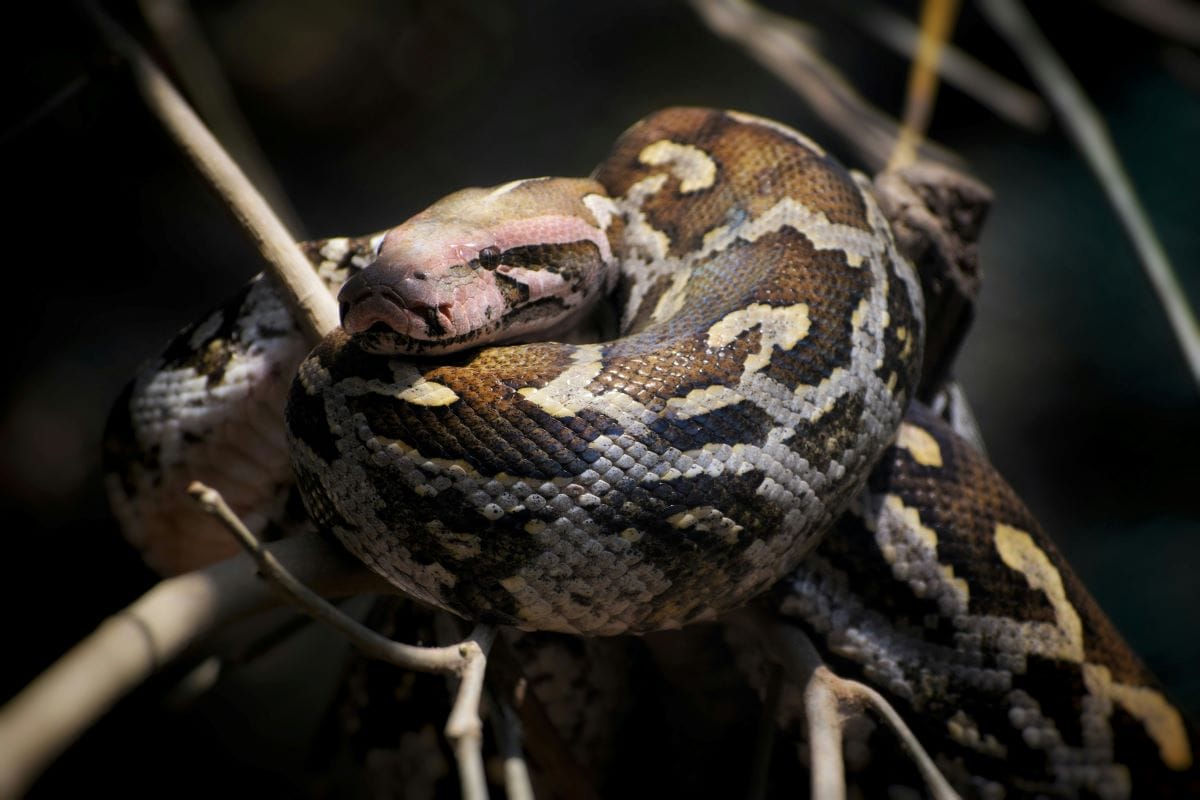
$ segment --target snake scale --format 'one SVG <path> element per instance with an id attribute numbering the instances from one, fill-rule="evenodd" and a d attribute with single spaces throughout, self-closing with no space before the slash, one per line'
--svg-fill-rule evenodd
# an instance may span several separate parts
<path id="1" fill-rule="evenodd" d="M 780 124 L 734 112 L 669 108 L 626 131 L 590 179 L 534 179 L 453 194 L 385 235 L 309 243 L 308 254 L 343 304 L 343 325 L 309 355 L 270 282 L 260 278 L 225 307 L 183 332 L 117 403 L 106 440 L 114 508 L 151 565 L 170 573 L 222 555 L 223 534 L 174 505 L 174 494 L 193 477 L 216 484 L 256 529 L 269 533 L 302 516 L 287 498 L 289 456 L 311 519 L 408 595 L 466 617 L 540 630 L 597 635 L 653 631 L 713 619 L 762 595 L 780 620 L 802 627 L 844 673 L 861 677 L 899 705 L 958 790 L 969 796 L 1133 797 L 1196 790 L 1193 733 L 1113 629 L 1014 494 L 978 453 L 912 399 L 920 369 L 923 323 L 920 287 L 864 177 L 848 172 L 813 142 Z M 603 343 L 520 342 L 540 329 L 560 333 L 577 325 L 616 285 L 620 335 Z M 278 422 L 287 392 L 288 442 Z"/>

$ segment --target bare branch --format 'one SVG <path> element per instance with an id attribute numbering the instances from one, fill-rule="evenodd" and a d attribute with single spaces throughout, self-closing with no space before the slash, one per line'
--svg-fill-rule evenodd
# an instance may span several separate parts
<path id="1" fill-rule="evenodd" d="M 500 697 L 494 701 L 497 712 L 493 716 L 504 764 L 504 782 L 507 797 L 511 800 L 534 800 L 535 797 L 528 768 L 522 748 L 523 732 L 519 716 L 510 703 Z"/>
<path id="2" fill-rule="evenodd" d="M 289 572 L 237 517 L 217 491 L 197 481 L 192 483 L 188 490 L 207 512 L 213 514 L 226 526 L 255 562 L 264 578 L 288 600 L 306 613 L 338 630 L 367 655 L 403 668 L 427 672 L 461 675 L 471 661 L 463 649 L 471 640 L 460 645 L 432 648 L 412 646 L 393 641 L 362 625 L 314 592 Z M 388 584 L 384 584 L 389 592 L 396 591 Z"/>
<path id="3" fill-rule="evenodd" d="M 1166 39 L 1176 41 L 1194 48 L 1200 47 L 1200 7 L 1193 2 L 1184 2 L 1180 0 L 1101 0 L 1101 4 L 1106 6 L 1114 13 L 1119 14 Z"/>
<path id="4" fill-rule="evenodd" d="M 467 800 L 479 800 L 488 796 L 482 753 L 482 724 L 480 709 L 487 664 L 487 655 L 495 636 L 495 628 L 487 625 L 477 625 L 466 641 L 456 646 L 466 663 L 460 674 L 460 682 L 454 703 L 445 727 L 445 734 L 452 744 L 459 770 L 463 797 Z"/>
<path id="5" fill-rule="evenodd" d="M 1137 252 L 1144 269 L 1162 305 L 1194 380 L 1200 386 L 1200 326 L 1176 277 L 1174 269 L 1129 179 L 1103 120 L 1069 70 L 1042 35 L 1026 9 L 1016 0 L 979 0 L 979 6 L 992 25 L 1018 54 L 1050 102 L 1065 128 L 1097 177 Z"/>
<path id="6" fill-rule="evenodd" d="M 122 697 L 167 662 L 213 630 L 237 618 L 277 604 L 272 592 L 256 575 L 253 560 L 241 555 L 204 569 L 162 581 L 127 608 L 104 621 L 96 631 L 79 643 L 0 709 L 0 797 L 19 796 L 50 762 Z M 381 590 L 382 580 L 316 536 L 300 536 L 269 545 L 270 556 L 319 591 L 334 596 Z"/>
<path id="7" fill-rule="evenodd" d="M 314 343 L 338 325 L 337 304 L 285 228 L 266 202 L 141 47 L 93 2 L 84 2 L 85 8 L 111 48 L 129 63 L 136 83 L 146 103 L 229 209 L 266 262 L 268 270 L 284 288 L 284 293 L 300 327 Z"/>
<path id="8" fill-rule="evenodd" d="M 948 41 L 938 63 L 938 70 L 945 82 L 955 87 L 1009 123 L 1029 130 L 1042 131 L 1049 122 L 1049 110 L 1039 96 L 999 74 Z M 920 30 L 916 24 L 887 6 L 872 2 L 846 2 L 842 0 L 829 0 L 827 7 L 849 17 L 868 34 L 899 54 L 914 59 L 918 49 Z"/>
<path id="9" fill-rule="evenodd" d="M 938 69 L 945 43 L 948 39 L 959 9 L 958 0 L 923 0 L 917 53 L 910 69 L 906 93 L 905 109 L 899 139 L 889 159 L 888 170 L 895 170 L 915 162 L 919 143 L 925 138 L 932 115 L 938 84 Z"/>
<path id="10" fill-rule="evenodd" d="M 294 237 L 303 237 L 303 231 L 298 217 L 238 105 L 218 60 L 210 47 L 187 0 L 139 0 L 138 4 L 144 18 L 179 80 L 214 134 L 279 216 Z"/>
<path id="11" fill-rule="evenodd" d="M 812 761 L 812 797 L 822 800 L 845 797 L 845 783 L 841 744 L 843 722 L 866 708 L 873 710 L 893 732 L 909 754 L 935 800 L 958 800 L 959 796 L 951 787 L 910 729 L 886 699 L 866 685 L 839 677 L 826 666 L 816 648 L 804 633 L 795 627 L 761 613 L 747 609 L 737 614 L 735 618 L 754 631 L 769 656 L 781 665 L 788 679 L 803 688 Z"/>
<path id="12" fill-rule="evenodd" d="M 718 35 L 736 42 L 769 71 L 785 82 L 804 98 L 820 117 L 856 149 L 859 158 L 874 172 L 885 165 L 898 137 L 898 128 L 895 122 L 865 101 L 834 68 L 820 57 L 806 40 L 806 30 L 795 21 L 762 9 L 747 0 L 690 0 L 692 7 L 706 24 Z M 946 151 L 924 143 L 919 150 L 923 159 L 950 162 L 957 160 Z"/>

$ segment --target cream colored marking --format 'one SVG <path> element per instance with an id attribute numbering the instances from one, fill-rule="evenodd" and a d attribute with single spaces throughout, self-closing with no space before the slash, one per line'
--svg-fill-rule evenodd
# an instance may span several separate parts
<path id="1" fill-rule="evenodd" d="M 1119 705 L 1142 724 L 1150 737 L 1156 744 L 1163 763 L 1171 769 L 1179 771 L 1189 769 L 1192 764 L 1192 752 L 1185 724 L 1179 711 L 1171 705 L 1161 693 L 1146 687 L 1131 686 L 1113 681 L 1110 670 L 1105 666 L 1088 663 L 1082 667 L 1084 681 L 1089 693 Z"/>
<path id="2" fill-rule="evenodd" d="M 572 358 L 575 363 L 567 368 L 544 387 L 524 387 L 518 390 L 519 394 L 545 411 L 555 417 L 567 417 L 579 412 L 593 395 L 585 389 L 593 381 L 603 368 L 600 346 L 594 345 L 578 345 Z"/>
<path id="3" fill-rule="evenodd" d="M 662 294 L 651 316 L 653 321 L 662 322 L 668 320 L 684 308 L 686 297 L 686 291 L 693 273 L 690 269 L 680 269 L 674 273 L 671 284 Z"/>
<path id="4" fill-rule="evenodd" d="M 737 121 L 766 128 L 771 130 L 801 145 L 819 156 L 825 156 L 825 150 L 808 137 L 778 122 L 742 112 L 728 111 L 727 116 Z"/>
<path id="5" fill-rule="evenodd" d="M 710 156 L 701 149 L 693 145 L 681 144 L 667 140 L 660 140 L 644 148 L 639 155 L 639 161 L 644 164 L 655 166 L 669 166 L 672 174 L 680 180 L 680 191 L 684 194 L 711 187 L 716 180 L 717 166 Z"/>
<path id="6" fill-rule="evenodd" d="M 1028 533 L 998 522 L 994 532 L 994 540 L 997 551 L 1005 564 L 1023 575 L 1031 588 L 1042 591 L 1052 605 L 1057 623 L 1054 627 L 1061 637 L 1031 636 L 1031 644 L 1036 643 L 1038 653 L 1079 663 L 1084 660 L 1082 621 L 1066 596 L 1060 575 L 1045 553 Z"/>
<path id="7" fill-rule="evenodd" d="M 581 200 L 583 204 L 592 214 L 598 227 L 607 233 L 613 219 L 619 213 L 615 202 L 609 197 L 595 193 L 584 195 Z"/>
<path id="8" fill-rule="evenodd" d="M 724 225 L 716 227 L 705 234 L 697 259 L 701 259 L 727 248 L 740 238 L 753 243 L 763 236 L 776 232 L 786 226 L 800 232 L 819 250 L 843 251 L 849 266 L 858 267 L 886 247 L 886 242 L 870 230 L 830 222 L 824 213 L 811 210 L 793 197 L 784 197 L 757 218 L 734 226 Z"/>
<path id="9" fill-rule="evenodd" d="M 453 390 L 446 386 L 432 381 L 420 380 L 411 386 L 399 392 L 394 396 L 399 400 L 416 405 L 429 407 L 450 405 L 460 398 Z"/>
<path id="10" fill-rule="evenodd" d="M 738 539 L 738 535 L 744 528 L 733 520 L 725 515 L 717 508 L 710 506 L 700 506 L 671 515 L 665 520 L 677 529 L 684 530 L 693 529 L 697 531 L 718 534 L 725 544 L 735 544 Z"/>
<path id="11" fill-rule="evenodd" d="M 641 250 L 640 257 L 651 263 L 658 262 L 666 258 L 670 243 L 668 235 L 650 226 L 641 209 L 646 198 L 658 192 L 666 182 L 667 178 L 666 174 L 657 174 L 648 177 L 633 185 L 626 194 L 619 206 L 627 213 L 627 223 L 623 235 L 628 248 Z"/>
<path id="12" fill-rule="evenodd" d="M 543 177 L 535 178 L 518 179 L 498 186 L 485 196 L 484 200 L 489 201 L 493 200 L 518 188 L 528 182 L 535 182 L 547 179 Z"/>
<path id="13" fill-rule="evenodd" d="M 726 346 L 756 326 L 760 333 L 759 349 L 747 355 L 743 368 L 742 379 L 768 365 L 774 345 L 787 352 L 808 334 L 810 323 L 807 305 L 802 303 L 789 306 L 772 306 L 764 304 L 753 304 L 729 313 L 707 331 L 708 346 L 719 348 Z"/>
<path id="14" fill-rule="evenodd" d="M 939 445 L 934 437 L 926 431 L 908 422 L 901 422 L 896 441 L 897 447 L 907 450 L 915 461 L 922 466 L 939 467 L 943 466 L 943 460 Z"/>
<path id="15" fill-rule="evenodd" d="M 508 592 L 515 594 L 526 588 L 528 584 L 524 578 L 519 575 L 513 575 L 499 580 L 500 585 Z"/>
<path id="16" fill-rule="evenodd" d="M 917 508 L 905 506 L 899 495 L 887 494 L 884 503 L 903 530 L 915 535 L 924 547 L 928 549 L 928 559 L 936 563 L 948 586 L 953 590 L 965 609 L 970 597 L 970 586 L 964 579 L 955 576 L 952 565 L 940 563 L 937 556 L 938 539 L 936 531 L 922 523 Z M 894 549 L 880 548 L 889 563 L 894 564 L 898 555 Z"/>
<path id="17" fill-rule="evenodd" d="M 349 251 L 349 240 L 345 237 L 338 237 L 327 240 L 319 251 L 320 256 L 324 259 L 335 262 L 340 262 Z"/>

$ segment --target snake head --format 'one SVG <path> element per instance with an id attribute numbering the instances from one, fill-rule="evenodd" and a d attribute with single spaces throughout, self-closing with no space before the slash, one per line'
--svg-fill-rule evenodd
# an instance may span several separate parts
<path id="1" fill-rule="evenodd" d="M 607 234 L 611 203 L 597 183 L 579 179 L 543 178 L 512 182 L 492 189 L 469 189 L 450 195 L 391 231 L 382 239 L 376 260 L 345 283 L 338 295 L 343 328 L 371 352 L 414 355 L 447 353 L 476 346 L 552 337 L 575 327 L 616 281 L 616 264 Z"/>

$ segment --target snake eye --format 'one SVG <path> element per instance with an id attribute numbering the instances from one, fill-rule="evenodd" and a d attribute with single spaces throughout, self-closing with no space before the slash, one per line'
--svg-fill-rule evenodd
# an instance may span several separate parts
<path id="1" fill-rule="evenodd" d="M 488 270 L 494 270 L 499 266 L 501 253 L 500 249 L 495 246 L 487 246 L 480 250 L 478 254 L 479 265 Z"/>

